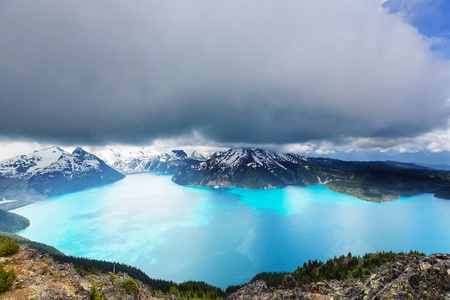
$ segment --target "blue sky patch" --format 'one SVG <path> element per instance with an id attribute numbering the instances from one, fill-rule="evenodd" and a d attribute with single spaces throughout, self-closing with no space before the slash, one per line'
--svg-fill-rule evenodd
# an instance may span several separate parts
<path id="1" fill-rule="evenodd" d="M 418 29 L 420 33 L 428 37 L 436 38 L 436 43 L 432 46 L 432 50 L 441 52 L 446 58 L 450 58 L 450 1 L 446 0 L 388 0 L 382 5 L 386 8 L 388 8 L 391 13 L 400 13 L 404 16 L 405 20 Z"/>

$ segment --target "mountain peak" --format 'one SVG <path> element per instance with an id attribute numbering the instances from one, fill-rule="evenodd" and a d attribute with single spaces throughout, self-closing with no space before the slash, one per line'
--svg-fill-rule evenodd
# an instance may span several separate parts
<path id="1" fill-rule="evenodd" d="M 183 158 L 187 157 L 187 155 L 184 150 L 172 150 L 172 154 L 173 153 L 177 156 L 181 158 Z"/>
<path id="2" fill-rule="evenodd" d="M 89 153 L 83 149 L 79 146 L 78 146 L 73 150 L 72 154 L 84 154 Z"/>
<path id="3" fill-rule="evenodd" d="M 0 186 L 0 193 L 9 197 L 16 197 L 24 200 L 15 202 L 16 207 L 23 205 L 31 199 L 40 199 L 47 196 L 80 190 L 94 185 L 107 183 L 122 179 L 124 175 L 112 169 L 101 160 L 95 156 L 78 147 L 70 154 L 59 147 L 54 146 L 48 148 L 36 151 L 27 155 L 17 156 L 0 162 L 0 178 L 7 179 Z"/>
<path id="4" fill-rule="evenodd" d="M 54 145 L 55 146 L 50 146 L 50 147 L 37 150 L 33 151 L 33 154 L 38 154 L 44 152 L 48 152 L 55 153 L 59 152 L 60 153 L 66 152 L 65 150 L 58 146 Z"/>

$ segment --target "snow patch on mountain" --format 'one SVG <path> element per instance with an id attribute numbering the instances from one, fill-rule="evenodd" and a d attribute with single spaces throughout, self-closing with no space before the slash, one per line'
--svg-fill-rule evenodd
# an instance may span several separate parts
<path id="1" fill-rule="evenodd" d="M 167 153 L 159 154 L 149 152 L 139 151 L 126 152 L 124 153 L 114 149 L 108 149 L 108 150 L 97 153 L 101 157 L 113 168 L 123 173 L 128 174 L 146 172 L 157 172 L 171 174 L 178 172 L 183 167 L 206 160 L 216 153 L 208 153 L 195 151 L 188 155 L 184 150 L 173 150 Z"/>
<path id="2" fill-rule="evenodd" d="M 227 170 L 232 172 L 241 166 L 246 165 L 255 167 L 257 166 L 272 170 L 278 168 L 287 169 L 284 165 L 284 163 L 293 163 L 297 161 L 296 156 L 291 154 L 281 154 L 269 150 L 245 148 L 233 148 L 226 151 L 217 156 L 212 158 L 209 160 L 191 167 L 197 167 L 200 169 L 211 169 L 218 168 L 223 171 Z"/>
<path id="3" fill-rule="evenodd" d="M 125 176 L 108 166 L 108 165 L 96 156 L 78 147 L 71 153 L 67 152 L 60 147 L 55 146 L 44 149 L 35 151 L 27 155 L 16 156 L 2 161 L 0 161 L 0 196 L 15 197 L 22 199 L 41 199 L 51 195 L 75 191 L 99 184 L 110 183 L 123 178 Z"/>

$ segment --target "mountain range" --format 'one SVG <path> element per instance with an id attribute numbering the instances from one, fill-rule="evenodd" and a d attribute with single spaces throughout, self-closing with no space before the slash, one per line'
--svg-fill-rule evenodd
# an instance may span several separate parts
<path id="1" fill-rule="evenodd" d="M 28 204 L 33 201 L 45 198 L 52 195 L 67 193 L 76 191 L 97 185 L 111 183 L 125 177 L 123 174 L 113 169 L 96 156 L 78 147 L 71 153 L 67 152 L 59 147 L 56 146 L 33 152 L 27 155 L 21 155 L 0 161 L 0 196 L 9 199 L 14 199 L 15 201 L 3 200 L 2 209 L 11 209 Z"/>
<path id="2" fill-rule="evenodd" d="M 129 174 L 145 172 L 155 172 L 169 174 L 175 174 L 183 168 L 189 165 L 204 161 L 210 158 L 216 153 L 203 153 L 196 151 L 193 152 L 189 155 L 182 150 L 172 150 L 171 152 L 160 154 L 147 153 L 142 151 L 135 151 L 124 153 L 114 149 L 110 149 L 100 152 L 97 154 L 104 159 L 106 163 L 115 169 L 125 174 Z"/>
<path id="3" fill-rule="evenodd" d="M 423 193 L 433 193 L 438 197 L 450 199 L 450 172 L 413 164 L 390 161 L 376 162 L 345 161 L 326 158 L 315 158 L 292 154 L 286 154 L 262 149 L 234 148 L 227 151 L 206 153 L 194 152 L 189 155 L 182 150 L 173 150 L 168 153 L 157 155 L 140 151 L 124 153 L 111 149 L 99 154 L 104 160 L 78 147 L 71 154 L 56 146 L 27 154 L 0 161 L 0 197 L 13 200 L 0 201 L 0 208 L 9 210 L 49 196 L 76 191 L 97 185 L 110 183 L 124 178 L 126 174 L 145 172 L 154 172 L 174 174 L 172 181 L 180 185 L 208 187 L 236 187 L 254 189 L 279 188 L 290 184 L 305 185 L 325 184 L 330 190 L 370 201 L 391 201 L 403 196 L 408 196 Z"/>
<path id="4" fill-rule="evenodd" d="M 238 148 L 229 150 L 208 160 L 191 165 L 179 171 L 172 179 L 176 184 L 191 186 L 218 187 L 236 187 L 254 189 L 259 189 L 283 187 L 289 184 L 309 185 L 324 184 L 329 189 L 337 192 L 354 196 L 360 199 L 372 201 L 390 201 L 395 200 L 402 196 L 409 196 L 422 193 L 433 193 L 438 197 L 450 199 L 450 172 L 432 169 L 414 164 L 388 161 L 384 162 L 350 162 L 326 158 L 314 158 L 302 156 L 295 154 L 284 154 L 262 149 Z"/>

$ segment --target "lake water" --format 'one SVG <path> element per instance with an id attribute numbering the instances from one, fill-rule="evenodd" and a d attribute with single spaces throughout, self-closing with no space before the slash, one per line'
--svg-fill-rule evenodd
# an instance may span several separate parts
<path id="1" fill-rule="evenodd" d="M 398 201 L 382 204 L 365 202 L 352 197 L 332 192 L 322 185 L 309 187 L 291 186 L 281 189 L 261 190 L 196 188 L 179 186 L 171 182 L 171 176 L 147 173 L 128 176 L 122 181 L 73 193 L 53 197 L 13 211 L 29 218 L 31 226 L 18 234 L 51 245 L 67 254 L 125 263 L 139 267 L 151 277 L 177 281 L 200 280 L 223 288 L 229 285 L 245 283 L 257 273 L 263 271 L 293 271 L 297 266 L 310 259 L 325 260 L 351 251 L 353 255 L 384 250 L 407 251 L 414 249 L 430 254 L 437 252 L 450 252 L 450 201 L 436 198 L 429 194 L 402 198 Z"/>

